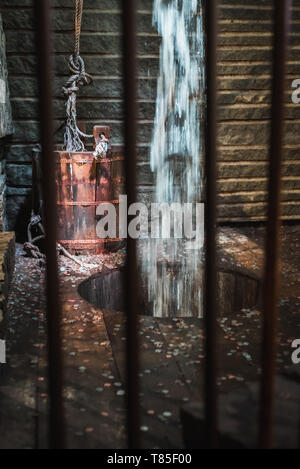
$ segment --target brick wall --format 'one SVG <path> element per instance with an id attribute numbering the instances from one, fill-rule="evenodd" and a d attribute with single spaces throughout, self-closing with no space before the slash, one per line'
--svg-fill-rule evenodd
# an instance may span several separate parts
<path id="1" fill-rule="evenodd" d="M 218 62 L 219 88 L 219 176 L 218 185 L 219 215 L 221 219 L 240 220 L 259 220 L 265 216 L 267 161 L 268 156 L 267 149 L 269 134 L 271 71 L 272 19 L 272 0 L 249 0 L 241 2 L 236 0 L 222 0 Z M 291 82 L 300 76 L 300 0 L 295 0 L 293 4 L 291 45 L 289 54 L 288 73 L 286 88 L 286 110 L 285 159 L 283 169 L 283 219 L 300 219 L 300 105 L 293 104 L 291 98 Z"/>
<path id="2" fill-rule="evenodd" d="M 221 220 L 244 221 L 261 219 L 265 215 L 267 146 L 269 132 L 272 13 L 271 0 L 221 0 L 218 74 L 219 78 L 219 173 L 218 186 L 219 216 Z M 35 73 L 34 34 L 31 0 L 0 0 L 7 40 L 9 79 L 16 132 L 6 148 L 7 167 L 9 227 L 21 229 L 24 223 L 26 207 L 30 206 L 31 166 L 31 147 L 38 139 L 37 92 Z M 94 86 L 82 90 L 78 102 L 79 119 L 87 122 L 89 132 L 93 124 L 105 123 L 111 125 L 113 142 L 122 143 L 122 127 L 121 0 L 85 0 L 81 51 L 86 63 L 86 70 L 95 76 Z M 139 121 L 138 132 L 139 149 L 138 178 L 141 193 L 151 195 L 153 181 L 148 162 L 153 116 L 155 103 L 159 40 L 151 24 L 152 0 L 138 0 Z M 300 105 L 291 104 L 291 80 L 300 77 L 300 0 L 294 0 L 292 37 L 286 93 L 286 132 L 284 172 L 283 218 L 300 219 L 300 158 L 298 149 L 300 141 Z M 66 60 L 73 48 L 73 0 L 53 0 L 56 57 L 55 102 L 56 114 L 59 124 L 64 115 L 64 104 L 61 88 L 68 74 Z"/>

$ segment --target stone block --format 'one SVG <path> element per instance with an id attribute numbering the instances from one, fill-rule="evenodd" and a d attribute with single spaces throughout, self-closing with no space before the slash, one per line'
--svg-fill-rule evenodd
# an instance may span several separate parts
<path id="1" fill-rule="evenodd" d="M 14 164 L 8 164 L 7 167 L 7 184 L 11 186 L 31 187 L 32 183 L 32 166 L 28 164 L 29 165 L 25 165 L 21 164 L 20 165 Z"/>

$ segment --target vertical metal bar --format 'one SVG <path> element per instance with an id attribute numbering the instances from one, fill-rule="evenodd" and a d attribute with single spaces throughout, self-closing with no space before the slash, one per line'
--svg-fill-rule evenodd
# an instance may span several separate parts
<path id="1" fill-rule="evenodd" d="M 136 74 L 136 0 L 124 0 L 123 18 L 124 38 L 124 92 L 125 124 L 124 128 L 125 134 L 125 159 L 126 191 L 128 199 L 128 206 L 136 201 L 136 147 L 137 125 L 137 114 L 136 97 L 137 93 Z M 128 237 L 127 242 L 127 260 L 125 280 L 127 323 L 127 401 L 128 423 L 128 444 L 129 448 L 139 448 L 139 380 L 138 376 L 139 364 L 138 337 L 138 308 L 137 291 L 138 279 L 136 261 L 136 241 Z"/>
<path id="2" fill-rule="evenodd" d="M 207 93 L 207 115 L 205 163 L 206 179 L 205 222 L 205 243 L 206 247 L 205 266 L 205 292 L 204 301 L 205 343 L 206 358 L 205 361 L 205 411 L 207 446 L 211 448 L 216 447 L 217 443 L 217 413 L 216 366 L 216 330 L 217 308 L 217 292 L 216 287 L 217 283 L 216 264 L 216 185 L 217 171 L 216 167 L 217 155 L 217 123 L 216 119 L 217 109 L 217 102 L 216 98 L 217 88 L 216 52 L 217 46 L 217 0 L 209 0 L 206 4 L 206 23 L 207 45 L 206 75 Z"/>
<path id="3" fill-rule="evenodd" d="M 34 8 L 37 34 L 36 39 L 38 62 L 39 96 L 40 110 L 40 134 L 42 149 L 43 192 L 44 208 L 44 218 L 46 238 L 47 275 L 46 282 L 47 304 L 48 364 L 50 410 L 49 421 L 49 443 L 51 448 L 64 448 L 64 425 L 62 395 L 62 363 L 60 329 L 59 281 L 58 281 L 56 247 L 56 231 L 57 223 L 56 202 L 55 169 L 53 138 L 53 116 L 52 93 L 53 76 L 51 30 L 51 0 L 34 0 Z"/>
<path id="4" fill-rule="evenodd" d="M 283 140 L 284 104 L 285 66 L 286 62 L 289 30 L 289 17 L 292 5 L 291 0 L 277 0 L 274 4 L 274 38 L 273 61 L 272 108 L 272 116 L 270 142 L 269 168 L 268 214 L 265 253 L 265 267 L 263 297 L 263 322 L 262 345 L 262 371 L 260 405 L 260 427 L 259 444 L 261 448 L 272 448 L 273 432 L 274 389 L 276 366 L 276 341 L 277 319 L 277 308 L 279 281 L 280 244 L 280 207 L 281 185 L 281 167 Z"/>

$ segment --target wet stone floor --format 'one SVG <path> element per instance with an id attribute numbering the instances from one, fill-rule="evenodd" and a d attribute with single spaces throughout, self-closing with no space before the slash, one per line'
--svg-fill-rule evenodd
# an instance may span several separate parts
<path id="1" fill-rule="evenodd" d="M 124 347 L 125 343 L 124 314 L 99 310 L 81 298 L 77 290 L 80 283 L 96 272 L 111 270 L 124 264 L 124 251 L 110 254 L 80 258 L 87 266 L 83 268 L 61 255 L 59 260 L 60 290 L 62 305 L 62 320 L 64 375 L 64 401 L 68 448 L 125 448 L 126 443 Z M 0 335 L 7 343 L 7 364 L 0 367 L 0 448 L 47 448 L 47 417 L 48 407 L 46 335 L 44 281 L 45 272 L 37 260 L 26 257 L 18 245 L 15 273 L 6 317 L 1 326 Z M 194 318 L 162 319 L 141 316 L 139 321 L 140 355 L 140 393 L 142 446 L 146 448 L 180 448 L 184 447 L 180 417 L 180 408 L 188 403 L 201 400 L 204 357 L 203 344 L 203 320 Z M 218 352 L 219 358 L 218 389 L 225 400 L 250 389 L 258 399 L 257 385 L 260 375 L 261 314 L 258 307 L 240 311 L 218 318 Z M 286 401 L 288 412 L 299 416 L 299 394 L 300 366 L 291 364 L 292 341 L 300 336 L 299 308 L 300 304 L 300 226 L 288 225 L 283 228 L 282 241 L 281 288 L 280 295 L 278 333 L 278 375 L 291 386 L 279 385 L 277 396 L 281 403 Z M 264 230 L 261 226 L 240 228 L 220 227 L 218 238 L 219 266 L 233 268 L 261 278 L 263 263 Z M 279 416 L 277 433 L 285 437 L 285 423 Z"/>

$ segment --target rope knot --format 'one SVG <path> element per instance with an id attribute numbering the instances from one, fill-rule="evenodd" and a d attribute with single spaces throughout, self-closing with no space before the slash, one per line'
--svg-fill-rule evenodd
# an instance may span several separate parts
<path id="1" fill-rule="evenodd" d="M 92 76 L 86 73 L 84 61 L 79 54 L 79 50 L 82 15 L 83 7 L 83 0 L 76 0 L 75 23 L 75 36 L 74 53 L 69 56 L 68 65 L 71 74 L 63 90 L 64 93 L 67 98 L 66 107 L 66 125 L 64 135 L 64 147 L 66 151 L 79 152 L 86 150 L 80 137 L 87 138 L 93 138 L 93 136 L 81 132 L 77 125 L 76 99 L 80 86 L 86 86 L 92 84 L 93 81 Z"/>

